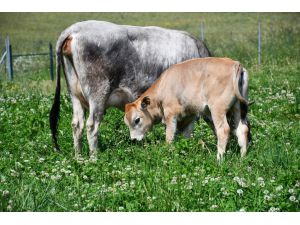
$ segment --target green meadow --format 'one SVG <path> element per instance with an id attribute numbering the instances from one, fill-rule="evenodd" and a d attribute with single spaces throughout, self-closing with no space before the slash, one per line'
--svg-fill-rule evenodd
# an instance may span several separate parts
<path id="1" fill-rule="evenodd" d="M 159 26 L 187 31 L 200 38 L 200 23 L 204 24 L 205 41 L 213 54 L 221 57 L 226 56 L 240 61 L 247 69 L 250 76 L 249 99 L 256 102 L 250 107 L 249 116 L 251 123 L 253 141 L 245 158 L 241 159 L 236 138 L 232 137 L 228 146 L 224 162 L 217 164 L 216 138 L 211 130 L 203 120 L 197 122 L 192 139 L 186 139 L 179 136 L 172 145 L 165 144 L 165 133 L 163 124 L 155 126 L 142 142 L 134 143 L 130 141 L 129 132 L 123 121 L 123 112 L 116 109 L 108 110 L 100 127 L 98 159 L 95 163 L 89 161 L 86 134 L 83 141 L 83 160 L 75 161 L 71 126 L 72 110 L 64 79 L 61 100 L 61 114 L 58 133 L 61 152 L 54 152 L 48 120 L 48 116 L 54 97 L 55 83 L 50 80 L 47 58 L 40 57 L 22 58 L 14 58 L 14 68 L 15 74 L 13 82 L 9 82 L 3 66 L 0 72 L 0 211 L 169 211 L 234 211 L 264 211 L 300 211 L 300 50 L 300 13 L 0 13 L 0 51 L 4 45 L 4 37 L 10 36 L 13 54 L 22 53 L 47 52 L 49 41 L 54 45 L 61 31 L 75 22 L 91 19 L 110 21 L 115 23 L 145 26 Z M 261 66 L 257 64 L 257 22 L 261 20 L 262 44 Z"/>

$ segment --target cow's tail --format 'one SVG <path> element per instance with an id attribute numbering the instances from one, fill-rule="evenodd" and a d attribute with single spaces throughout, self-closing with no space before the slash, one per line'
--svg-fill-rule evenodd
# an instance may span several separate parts
<path id="1" fill-rule="evenodd" d="M 241 103 L 246 105 L 247 107 L 249 104 L 249 103 L 247 99 L 248 89 L 248 75 L 246 70 L 242 67 L 240 63 L 239 62 L 236 66 L 235 71 L 233 77 L 233 85 L 234 93 L 237 98 Z"/>
<path id="2" fill-rule="evenodd" d="M 192 35 L 186 32 L 184 32 L 186 35 L 193 39 L 197 47 L 199 55 L 200 58 L 205 57 L 211 57 L 214 55 L 209 50 L 205 42 L 200 40 Z"/>
<path id="3" fill-rule="evenodd" d="M 53 141 L 55 148 L 56 151 L 60 150 L 59 147 L 58 143 L 57 136 L 58 123 L 60 115 L 60 89 L 61 91 L 60 76 L 61 68 L 63 61 L 62 63 L 62 58 L 61 47 L 58 48 L 58 46 L 64 44 L 59 42 L 57 43 L 56 56 L 56 71 L 57 77 L 56 84 L 56 88 L 54 100 L 50 113 L 49 117 L 50 125 L 51 132 Z"/>
<path id="4" fill-rule="evenodd" d="M 203 57 L 212 57 L 213 55 L 209 50 L 205 42 L 200 40 L 196 38 L 195 39 L 196 43 L 200 57 L 202 58 Z"/>

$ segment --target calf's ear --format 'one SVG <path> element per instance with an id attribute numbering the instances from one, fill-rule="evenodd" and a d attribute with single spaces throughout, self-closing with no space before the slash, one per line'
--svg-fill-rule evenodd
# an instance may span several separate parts
<path id="1" fill-rule="evenodd" d="M 149 104 L 150 106 L 150 98 L 147 96 L 143 98 L 141 103 L 141 107 L 142 109 L 146 109 Z"/>

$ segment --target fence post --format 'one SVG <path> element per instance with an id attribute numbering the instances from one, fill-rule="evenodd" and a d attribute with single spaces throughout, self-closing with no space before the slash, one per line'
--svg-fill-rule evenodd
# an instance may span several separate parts
<path id="1" fill-rule="evenodd" d="M 50 64 L 50 77 L 53 82 L 54 78 L 54 74 L 53 70 L 54 72 L 53 67 L 53 56 L 52 45 L 50 41 L 49 44 L 49 50 Z"/>
<path id="2" fill-rule="evenodd" d="M 6 50 L 7 56 L 6 54 L 7 62 L 7 68 L 9 79 L 11 82 L 13 79 L 13 70 L 12 53 L 12 49 L 9 39 L 9 37 L 7 37 L 5 41 L 6 46 Z"/>
<path id="3" fill-rule="evenodd" d="M 261 63 L 261 23 L 259 20 L 258 25 L 258 65 L 262 64 Z"/>
<path id="4" fill-rule="evenodd" d="M 200 27 L 201 40 L 204 41 L 205 36 L 204 31 L 204 24 L 202 21 Z"/>

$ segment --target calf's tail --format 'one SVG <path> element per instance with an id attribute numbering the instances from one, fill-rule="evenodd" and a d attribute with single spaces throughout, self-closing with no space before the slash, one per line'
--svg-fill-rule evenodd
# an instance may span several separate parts
<path id="1" fill-rule="evenodd" d="M 248 76 L 246 70 L 243 68 L 242 68 L 241 64 L 237 64 L 236 67 L 235 73 L 233 77 L 233 83 L 234 93 L 238 100 L 242 103 L 248 106 L 249 104 L 248 100 L 245 98 L 247 98 L 248 88 Z"/>
<path id="2" fill-rule="evenodd" d="M 248 144 L 252 143 L 251 127 L 249 119 L 247 118 L 248 108 L 250 105 L 254 103 L 255 102 L 248 102 L 248 74 L 246 69 L 241 66 L 241 64 L 238 64 L 237 72 L 235 73 L 233 81 L 234 83 L 234 91 L 236 96 L 240 102 L 241 117 L 242 121 L 246 124 L 249 130 L 248 131 L 248 136 L 247 134 L 248 140 Z"/>

